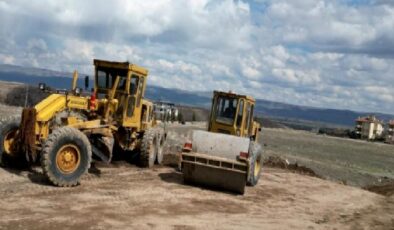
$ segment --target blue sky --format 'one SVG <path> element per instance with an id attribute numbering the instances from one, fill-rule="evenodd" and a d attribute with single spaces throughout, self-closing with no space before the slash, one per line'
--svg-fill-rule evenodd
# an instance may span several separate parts
<path id="1" fill-rule="evenodd" d="M 241 93 L 247 93 L 259 98 L 301 105 L 365 111 L 394 113 L 394 0 L 257 0 L 243 1 L 221 0 L 168 0 L 60 1 L 0 0 L 0 63 L 40 67 L 70 72 L 76 69 L 85 73 L 92 73 L 92 58 L 98 58 L 123 61 L 128 60 L 146 67 L 150 70 L 149 84 L 194 91 L 229 90 Z"/>

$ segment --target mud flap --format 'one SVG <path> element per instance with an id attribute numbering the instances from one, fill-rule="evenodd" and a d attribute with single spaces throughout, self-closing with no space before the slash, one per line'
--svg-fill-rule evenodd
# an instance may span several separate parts
<path id="1" fill-rule="evenodd" d="M 190 184 L 203 186 L 211 188 L 229 191 L 240 194 L 244 194 L 247 178 L 247 166 L 246 162 L 229 161 L 223 158 L 212 157 L 204 154 L 188 153 L 182 153 L 181 157 L 183 178 L 185 183 Z"/>
<path id="2" fill-rule="evenodd" d="M 22 147 L 21 151 L 25 152 L 26 156 L 26 160 L 29 162 L 36 162 L 37 158 L 36 144 L 35 125 L 37 113 L 36 109 L 32 108 L 25 108 L 22 112 L 22 117 L 19 130 L 20 130 L 20 143 Z"/>

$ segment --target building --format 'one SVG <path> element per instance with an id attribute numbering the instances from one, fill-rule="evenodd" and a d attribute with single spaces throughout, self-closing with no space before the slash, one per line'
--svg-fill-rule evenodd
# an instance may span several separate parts
<path id="1" fill-rule="evenodd" d="M 387 143 L 394 144 L 394 120 L 391 120 L 388 124 L 386 136 L 385 142 Z"/>
<path id="2" fill-rule="evenodd" d="M 360 117 L 356 119 L 356 123 L 355 130 L 356 136 L 362 139 L 373 140 L 380 138 L 381 138 L 384 130 L 383 126 L 383 122 L 379 120 L 374 116 L 368 116 L 366 117 Z"/>

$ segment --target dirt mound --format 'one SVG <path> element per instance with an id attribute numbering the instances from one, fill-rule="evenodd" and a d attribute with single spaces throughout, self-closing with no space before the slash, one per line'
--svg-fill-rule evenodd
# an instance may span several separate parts
<path id="1" fill-rule="evenodd" d="M 284 159 L 278 156 L 270 156 L 264 160 L 263 165 L 265 166 L 279 168 L 290 170 L 290 171 L 305 175 L 307 175 L 320 178 L 320 176 L 316 174 L 313 170 L 307 167 L 300 165 L 299 166 L 297 162 L 293 163 L 291 163 L 286 159 Z"/>
<path id="2" fill-rule="evenodd" d="M 268 128 L 287 128 L 286 126 L 278 122 L 268 118 L 263 117 L 259 117 L 255 119 L 263 126 L 261 127 Z"/>
<path id="3" fill-rule="evenodd" d="M 375 185 L 364 187 L 363 189 L 376 193 L 386 196 L 390 196 L 394 195 L 394 181 L 392 182 L 387 184 L 381 185 Z"/>
<path id="4" fill-rule="evenodd" d="M 178 106 L 179 112 L 179 114 L 181 114 L 183 122 L 184 121 L 205 121 L 207 120 L 209 115 L 209 111 L 207 109 L 203 108 L 187 106 Z"/>

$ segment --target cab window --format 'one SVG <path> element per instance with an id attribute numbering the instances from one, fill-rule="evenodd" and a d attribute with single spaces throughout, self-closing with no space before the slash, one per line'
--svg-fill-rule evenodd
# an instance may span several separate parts
<path id="1" fill-rule="evenodd" d="M 249 130 L 249 122 L 250 112 L 251 108 L 249 103 L 246 103 L 246 115 L 245 113 L 246 117 L 246 124 L 244 128 L 246 132 L 247 131 Z"/>
<path id="2" fill-rule="evenodd" d="M 125 77 L 121 77 L 118 84 L 117 90 L 120 90 L 125 91 L 126 89 L 126 82 L 127 78 Z"/>
<path id="3" fill-rule="evenodd" d="M 111 88 L 112 86 L 112 76 L 109 76 L 107 72 L 100 70 L 98 70 L 97 76 L 97 80 L 98 88 Z"/>
<path id="4" fill-rule="evenodd" d="M 143 91 L 144 79 L 144 77 L 142 77 L 138 80 L 140 81 L 137 87 L 139 88 L 139 90 L 137 98 L 137 105 L 135 106 L 139 107 L 140 105 L 141 100 Z"/>
<path id="5" fill-rule="evenodd" d="M 216 110 L 216 121 L 219 122 L 232 125 L 233 123 L 234 125 L 234 121 L 236 114 L 236 110 L 238 102 L 237 99 L 232 98 L 223 96 L 219 96 L 217 101 Z"/>
<path id="6" fill-rule="evenodd" d="M 239 105 L 239 107 L 237 119 L 237 127 L 240 128 L 242 124 L 243 115 L 244 101 L 242 100 L 240 100 Z"/>
<path id="7" fill-rule="evenodd" d="M 110 68 L 98 67 L 97 72 L 97 78 L 96 80 L 98 88 L 103 89 L 111 89 L 117 76 L 121 77 L 120 78 L 118 89 L 122 89 L 125 90 L 126 81 L 127 75 L 127 70 L 117 69 Z"/>
<path id="8" fill-rule="evenodd" d="M 254 113 L 254 105 L 251 105 L 250 113 L 248 119 L 248 129 L 251 134 L 252 132 L 253 125 L 254 119 L 253 121 Z"/>
<path id="9" fill-rule="evenodd" d="M 138 83 L 139 79 L 137 75 L 132 75 L 131 79 L 130 80 L 130 85 L 129 89 L 130 95 L 135 95 L 137 91 Z"/>
<path id="10" fill-rule="evenodd" d="M 253 121 L 253 113 L 254 105 L 250 105 L 248 102 L 247 109 L 246 118 L 246 122 L 245 131 L 249 132 L 250 134 L 251 130 Z"/>

